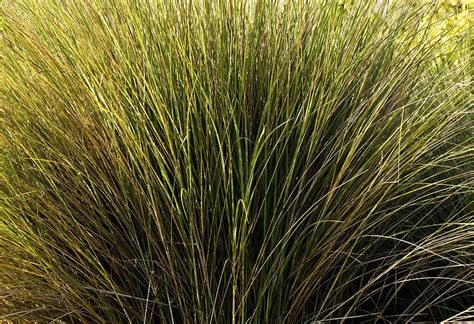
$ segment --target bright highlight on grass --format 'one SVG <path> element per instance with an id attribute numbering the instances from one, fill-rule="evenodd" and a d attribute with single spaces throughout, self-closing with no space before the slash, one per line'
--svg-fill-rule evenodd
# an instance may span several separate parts
<path id="1" fill-rule="evenodd" d="M 28 319 L 96 322 L 193 323 L 299 323 L 347 319 L 359 322 L 432 321 L 470 317 L 474 295 L 474 159 L 471 44 L 467 27 L 448 37 L 437 21 L 435 4 L 392 0 L 391 5 L 368 1 L 170 0 L 3 0 L 0 7 L 0 320 Z"/>

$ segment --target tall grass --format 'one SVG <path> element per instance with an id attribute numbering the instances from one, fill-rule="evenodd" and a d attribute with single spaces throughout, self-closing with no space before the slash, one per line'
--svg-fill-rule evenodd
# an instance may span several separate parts
<path id="1" fill-rule="evenodd" d="M 448 45 L 445 36 L 428 33 L 434 8 L 393 1 L 390 10 L 380 11 L 370 1 L 269 1 L 53 0 L 49 1 L 17 0 L 0 3 L 0 319 L 56 319 L 85 321 L 195 323 L 288 323 L 353 319 L 357 321 L 436 320 L 465 316 L 473 297 L 474 207 L 474 159 L 471 60 L 466 39 L 455 50 L 463 60 L 455 65 L 438 57 Z"/>

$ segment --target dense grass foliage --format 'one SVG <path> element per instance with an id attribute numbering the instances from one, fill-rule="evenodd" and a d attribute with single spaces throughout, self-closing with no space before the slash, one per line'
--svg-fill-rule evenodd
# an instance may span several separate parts
<path id="1" fill-rule="evenodd" d="M 468 316 L 473 296 L 474 208 L 474 154 L 470 46 L 469 41 L 457 34 L 455 49 L 446 52 L 450 38 L 427 31 L 436 23 L 433 6 L 394 1 L 388 10 L 369 1 L 353 1 L 351 5 L 333 1 L 271 1 L 49 0 L 13 0 L 0 3 L 0 319 L 26 318 L 124 322 L 211 323 L 297 323 L 317 320 L 354 319 L 358 321 L 435 320 Z"/>

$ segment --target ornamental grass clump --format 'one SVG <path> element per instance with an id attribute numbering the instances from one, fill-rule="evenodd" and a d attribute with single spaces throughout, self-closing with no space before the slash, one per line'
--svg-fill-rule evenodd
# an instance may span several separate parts
<path id="1" fill-rule="evenodd" d="M 412 6 L 395 0 L 386 9 L 369 1 L 269 1 L 53 0 L 49 1 L 12 0 L 0 4 L 0 320 L 27 319 L 97 322 L 236 323 L 295 323 L 336 320 L 376 321 L 442 320 L 468 317 L 473 298 L 474 208 L 474 158 L 471 60 L 467 54 L 468 39 L 446 56 L 462 52 L 455 64 L 439 58 L 448 44 L 443 34 L 433 36 L 427 29 L 435 23 L 433 4 Z"/>

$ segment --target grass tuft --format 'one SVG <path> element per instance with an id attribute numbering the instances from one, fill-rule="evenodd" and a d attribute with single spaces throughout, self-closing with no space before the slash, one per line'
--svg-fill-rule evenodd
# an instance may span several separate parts
<path id="1" fill-rule="evenodd" d="M 0 273 L 0 320 L 31 319 L 78 321 L 208 323 L 288 323 L 337 320 L 373 321 L 422 321 L 464 318 L 471 313 L 474 294 L 473 248 L 474 236 L 474 161 L 471 41 L 463 28 L 453 36 L 433 27 L 440 23 L 435 5 L 393 1 L 382 6 L 368 1 L 269 1 L 54 0 L 48 1 L 17 0 L 0 3 Z"/>

